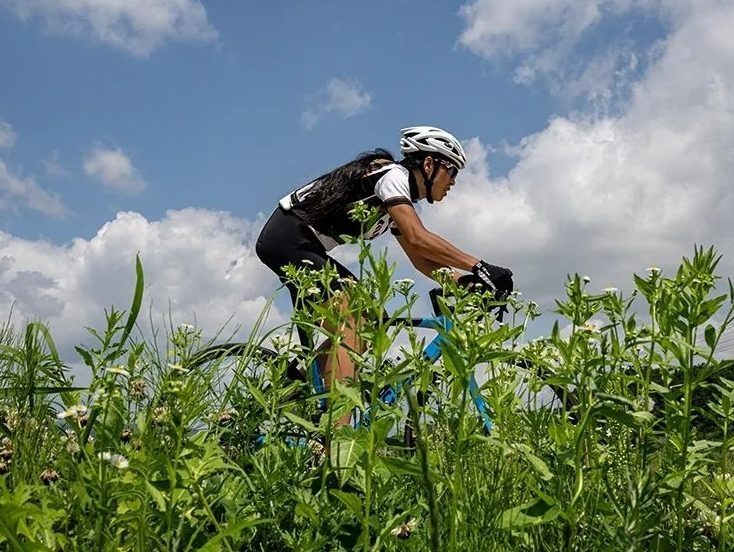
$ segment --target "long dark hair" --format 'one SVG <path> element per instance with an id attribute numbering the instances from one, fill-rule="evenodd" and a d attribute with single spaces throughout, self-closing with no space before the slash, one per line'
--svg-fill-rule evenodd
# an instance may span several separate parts
<path id="1" fill-rule="evenodd" d="M 353 160 L 326 173 L 314 180 L 314 186 L 299 205 L 310 224 L 317 224 L 339 209 L 343 209 L 346 204 L 353 200 L 354 190 L 350 184 L 359 180 L 375 168 L 374 162 L 380 160 L 395 162 L 392 153 L 385 149 L 379 148 L 373 151 L 362 153 Z"/>

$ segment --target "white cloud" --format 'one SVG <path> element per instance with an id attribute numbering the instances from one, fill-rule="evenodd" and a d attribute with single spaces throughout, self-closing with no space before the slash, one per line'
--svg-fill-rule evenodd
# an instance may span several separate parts
<path id="1" fill-rule="evenodd" d="M 156 48 L 168 42 L 179 40 L 207 41 L 216 39 L 217 33 L 207 19 L 206 10 L 199 0 L 0 0 L 0 4 L 9 7 L 23 20 L 39 18 L 49 31 L 65 35 L 84 36 L 125 51 L 136 56 L 147 56 Z"/>
<path id="2" fill-rule="evenodd" d="M 460 42 L 474 52 L 488 58 L 492 58 L 536 51 L 550 43 L 557 43 L 563 40 L 575 41 L 589 28 L 596 24 L 601 18 L 601 6 L 607 2 L 600 0 L 581 2 L 574 0 L 526 0 L 521 2 L 505 0 L 475 0 L 461 7 L 460 13 L 467 23 L 467 28 L 461 33 Z"/>
<path id="3" fill-rule="evenodd" d="M 0 158 L 0 210 L 19 204 L 47 215 L 58 217 L 62 216 L 67 212 L 58 194 L 48 191 L 35 182 L 32 177 L 23 177 L 15 174 L 10 171 L 4 161 Z"/>
<path id="4" fill-rule="evenodd" d="M 16 141 L 17 136 L 10 124 L 4 121 L 0 120 L 0 148 L 9 148 L 13 147 Z"/>
<path id="5" fill-rule="evenodd" d="M 709 0 L 699 0 L 678 11 L 678 19 L 657 60 L 634 87 L 628 109 L 618 117 L 554 117 L 546 129 L 522 140 L 514 150 L 519 159 L 506 178 L 491 178 L 487 163 L 487 147 L 475 139 L 466 144 L 471 163 L 445 203 L 425 211 L 425 225 L 490 261 L 511 266 L 526 297 L 540 298 L 548 308 L 561 292 L 566 272 L 588 273 L 599 290 L 609 286 L 629 288 L 632 270 L 642 273 L 650 264 L 672 269 L 683 255 L 691 254 L 694 243 L 715 245 L 725 256 L 719 271 L 730 274 L 734 268 L 734 189 L 730 182 L 734 169 L 734 40 L 729 26 L 734 17 L 734 4 Z"/>
<path id="6" fill-rule="evenodd" d="M 148 328 L 148 307 L 152 304 L 152 320 L 159 329 L 168 318 L 169 308 L 174 325 L 195 322 L 211 338 L 234 314 L 230 330 L 236 325 L 243 326 L 238 338 L 245 337 L 278 285 L 277 278 L 255 257 L 254 244 L 263 220 L 247 221 L 225 213 L 199 209 L 186 209 L 178 211 L 169 211 L 161 221 L 150 221 L 135 212 L 120 212 L 114 220 L 107 223 L 89 240 L 78 238 L 66 245 L 54 245 L 46 242 L 25 240 L 0 232 L 0 304 L 9 305 L 15 300 L 16 322 L 29 318 L 41 318 L 48 322 L 59 345 L 73 359 L 77 358 L 71 347 L 81 342 L 90 342 L 84 326 L 99 328 L 104 324 L 104 309 L 112 305 L 119 309 L 129 308 L 135 281 L 135 256 L 139 251 L 145 274 L 144 304 L 139 321 L 141 327 Z M 282 323 L 287 318 L 274 308 L 270 317 L 270 324 Z"/>
<path id="7" fill-rule="evenodd" d="M 90 150 L 85 157 L 83 164 L 85 172 L 89 175 L 97 179 L 107 188 L 133 195 L 140 193 L 146 188 L 146 184 L 139 172 L 133 165 L 129 157 L 120 149 L 107 149 L 97 145 Z"/>
<path id="8" fill-rule="evenodd" d="M 467 24 L 459 39 L 460 43 L 471 51 L 490 60 L 511 60 L 516 62 L 515 81 L 527 85 L 540 78 L 544 79 L 554 94 L 565 99 L 583 98 L 605 109 L 625 98 L 634 72 L 656 52 L 655 44 L 638 45 L 623 33 L 613 33 L 598 44 L 580 45 L 590 32 L 606 20 L 637 10 L 653 11 L 662 7 L 661 0 L 591 0 L 580 2 L 576 0 L 475 0 L 462 6 L 460 13 Z"/>
<path id="9" fill-rule="evenodd" d="M 363 90 L 361 84 L 357 81 L 350 81 L 331 78 L 324 89 L 320 90 L 309 102 L 311 104 L 302 115 L 302 121 L 307 130 L 315 127 L 324 115 L 333 112 L 345 118 L 349 118 L 367 110 L 371 107 L 371 95 Z"/>

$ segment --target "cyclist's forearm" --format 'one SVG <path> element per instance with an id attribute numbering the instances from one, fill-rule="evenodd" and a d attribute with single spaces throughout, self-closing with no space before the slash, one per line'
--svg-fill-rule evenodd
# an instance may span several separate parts
<path id="1" fill-rule="evenodd" d="M 434 279 L 434 272 L 439 269 L 444 268 L 448 268 L 452 270 L 454 279 L 458 278 L 461 275 L 446 265 L 440 264 L 424 257 L 417 257 L 412 259 L 411 260 L 413 265 L 416 269 L 429 278 Z"/>
<path id="2" fill-rule="evenodd" d="M 479 259 L 461 251 L 446 240 L 435 234 L 429 231 L 425 231 L 412 244 L 420 255 L 427 260 L 437 264 L 438 267 L 447 266 L 462 269 L 468 271 L 479 261 Z"/>

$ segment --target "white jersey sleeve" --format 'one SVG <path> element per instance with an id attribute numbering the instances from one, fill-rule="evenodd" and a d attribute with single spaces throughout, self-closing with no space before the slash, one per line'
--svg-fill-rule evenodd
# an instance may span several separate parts
<path id="1" fill-rule="evenodd" d="M 399 204 L 412 204 L 409 183 L 408 170 L 399 165 L 394 165 L 375 183 L 375 194 L 383 204 L 387 207 Z"/>

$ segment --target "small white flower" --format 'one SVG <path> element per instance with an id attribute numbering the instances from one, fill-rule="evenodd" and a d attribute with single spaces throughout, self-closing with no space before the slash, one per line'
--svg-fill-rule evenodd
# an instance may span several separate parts
<path id="1" fill-rule="evenodd" d="M 591 278 L 587 275 L 585 275 L 582 277 L 582 281 L 586 283 L 587 283 L 591 282 Z"/>
<path id="2" fill-rule="evenodd" d="M 129 465 L 129 461 L 124 456 L 117 454 L 113 454 L 109 452 L 105 451 L 97 454 L 102 460 L 107 462 L 114 467 L 121 470 L 126 469 Z"/>
<path id="3" fill-rule="evenodd" d="M 308 444 L 311 451 L 311 466 L 315 468 L 321 465 L 325 459 L 326 451 L 325 447 L 319 442 L 313 439 L 309 439 Z"/>
<path id="4" fill-rule="evenodd" d="M 80 404 L 78 405 L 74 405 L 70 407 L 66 410 L 57 414 L 57 419 L 64 419 L 70 417 L 77 418 L 87 413 L 87 406 Z"/>
<path id="5" fill-rule="evenodd" d="M 396 280 L 394 284 L 397 291 L 402 294 L 407 294 L 415 283 L 412 279 L 405 278 L 407 279 L 402 279 Z"/>
<path id="6" fill-rule="evenodd" d="M 178 326 L 179 330 L 180 330 L 186 333 L 193 332 L 196 328 L 192 325 L 187 323 L 183 323 Z"/>
<path id="7" fill-rule="evenodd" d="M 319 288 L 314 286 L 314 287 L 309 288 L 306 292 L 307 295 L 317 295 L 320 293 L 320 289 Z"/>
<path id="8" fill-rule="evenodd" d="M 406 539 L 410 537 L 411 533 L 415 530 L 418 525 L 418 521 L 414 519 L 411 519 L 406 522 L 391 530 L 391 534 L 399 539 Z"/>
<path id="9" fill-rule="evenodd" d="M 118 366 L 114 366 L 107 369 L 108 372 L 121 375 L 128 377 L 130 376 L 129 372 L 126 370 L 124 366 L 120 365 Z"/>
<path id="10" fill-rule="evenodd" d="M 511 292 L 510 295 L 514 297 L 518 297 L 522 296 L 522 292 L 516 290 Z"/>
<path id="11" fill-rule="evenodd" d="M 651 267 L 646 268 L 646 271 L 653 273 L 651 274 L 656 274 L 661 272 L 661 269 L 657 267 L 653 266 Z"/>
<path id="12" fill-rule="evenodd" d="M 66 450 L 71 454 L 77 454 L 81 450 L 75 435 L 71 434 L 65 438 L 66 444 Z"/>
<path id="13" fill-rule="evenodd" d="M 453 271 L 451 268 L 447 267 L 441 267 L 437 269 L 436 268 L 435 272 L 440 275 L 447 276 L 451 276 L 453 275 Z"/>
<path id="14" fill-rule="evenodd" d="M 608 287 L 603 289 L 603 291 L 608 294 L 613 294 L 617 292 L 618 291 L 616 287 Z"/>
<path id="15" fill-rule="evenodd" d="M 276 334 L 271 337 L 271 341 L 272 345 L 276 350 L 280 350 L 286 347 L 289 341 L 287 337 L 280 334 Z"/>
<path id="16" fill-rule="evenodd" d="M 108 395 L 107 391 L 105 389 L 101 388 L 96 390 L 95 391 L 91 397 L 91 402 L 95 405 L 100 402 L 106 399 Z"/>

